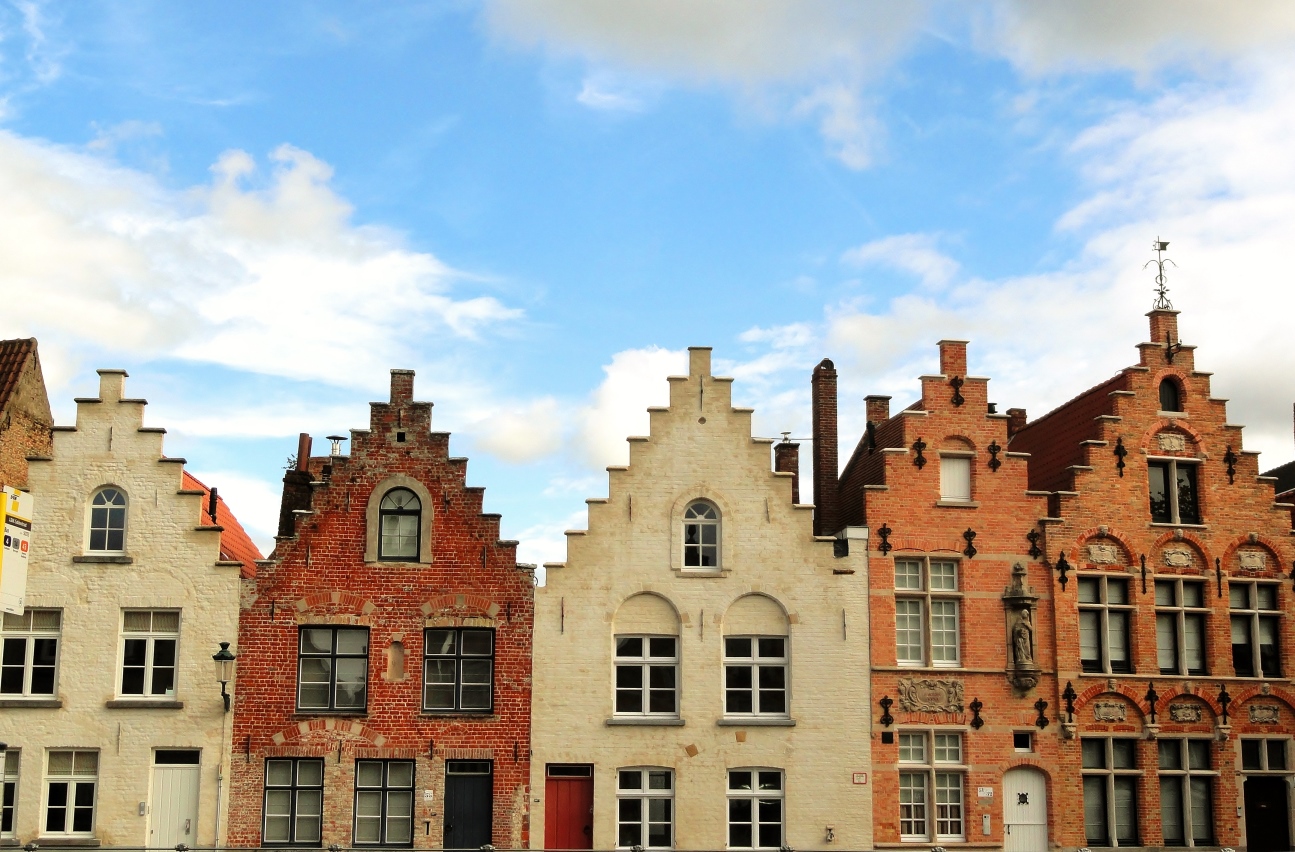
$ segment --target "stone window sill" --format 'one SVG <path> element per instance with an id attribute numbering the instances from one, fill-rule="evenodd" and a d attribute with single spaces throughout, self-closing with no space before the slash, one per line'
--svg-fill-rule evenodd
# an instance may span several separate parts
<path id="1" fill-rule="evenodd" d="M 725 717 L 717 720 L 716 725 L 722 727 L 796 727 L 796 720 L 789 718 L 752 717 L 747 718 Z"/>
<path id="2" fill-rule="evenodd" d="M 1204 524 L 1176 523 L 1160 522 L 1152 521 L 1149 525 L 1154 528 L 1180 528 L 1196 530 L 1205 530 L 1209 527 Z"/>
<path id="3" fill-rule="evenodd" d="M 959 508 L 974 509 L 979 508 L 980 504 L 978 501 L 950 500 L 940 499 L 935 504 L 936 507 L 945 508 Z"/>
<path id="4" fill-rule="evenodd" d="M 41 848 L 98 847 L 102 844 L 98 838 L 90 837 L 37 837 L 34 842 Z"/>
<path id="5" fill-rule="evenodd" d="M 498 722 L 501 717 L 496 713 L 488 712 L 440 711 L 423 709 L 420 713 L 421 717 L 428 720 L 465 720 L 479 722 Z"/>
<path id="6" fill-rule="evenodd" d="M 368 710 L 343 710 L 309 709 L 298 708 L 290 718 L 297 720 L 312 720 L 320 718 L 338 717 L 351 718 L 368 718 Z"/>
<path id="7" fill-rule="evenodd" d="M 60 709 L 63 705 L 61 698 L 7 698 L 0 700 L 0 709 L 19 709 L 23 708 L 44 709 Z"/>
<path id="8" fill-rule="evenodd" d="M 161 710 L 173 710 L 184 709 L 184 701 L 172 700 L 122 699 L 114 699 L 106 702 L 105 707 L 111 709 L 138 709 Z"/>
<path id="9" fill-rule="evenodd" d="M 645 716 L 643 717 L 616 717 L 608 718 L 605 722 L 605 726 L 630 726 L 653 727 L 681 727 L 685 725 L 685 721 L 679 718 Z"/>
<path id="10" fill-rule="evenodd" d="M 112 564 L 132 564 L 134 560 L 130 556 L 123 554 L 84 554 L 72 556 L 72 563 Z"/>

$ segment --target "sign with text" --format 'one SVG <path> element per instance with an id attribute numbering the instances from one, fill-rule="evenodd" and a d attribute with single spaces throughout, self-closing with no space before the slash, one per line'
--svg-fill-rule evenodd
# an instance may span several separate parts
<path id="1" fill-rule="evenodd" d="M 0 549 L 0 612 L 23 615 L 31 543 L 33 498 L 30 494 L 6 486 L 0 494 L 0 526 L 3 530 L 3 545 Z"/>

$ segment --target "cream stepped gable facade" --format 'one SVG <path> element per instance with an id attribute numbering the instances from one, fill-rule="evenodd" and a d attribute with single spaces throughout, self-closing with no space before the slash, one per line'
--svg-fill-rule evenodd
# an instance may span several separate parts
<path id="1" fill-rule="evenodd" d="M 568 532 L 568 562 L 547 565 L 547 585 L 536 592 L 532 738 L 532 845 L 556 848 L 778 849 L 871 848 L 871 815 L 866 548 L 812 534 L 812 506 L 796 503 L 795 444 L 778 444 L 779 472 L 770 471 L 770 439 L 751 437 L 751 409 L 731 407 L 731 379 L 710 376 L 710 348 L 692 348 L 688 377 L 670 377 L 670 407 L 650 409 L 651 437 L 631 437 L 629 466 L 610 468 L 609 498 L 589 500 L 588 530 Z"/>
<path id="2" fill-rule="evenodd" d="M 54 426 L 52 457 L 31 459 L 29 482 L 35 506 L 25 612 L 3 617 L 3 663 L 0 679 L 0 741 L 6 742 L 2 843 L 58 846 L 212 846 L 223 837 L 222 775 L 228 758 L 227 717 L 212 658 L 222 642 L 233 642 L 237 636 L 239 577 L 255 571 L 256 549 L 221 501 L 183 470 L 184 459 L 163 456 L 163 429 L 143 426 L 144 400 L 123 399 L 124 371 L 101 370 L 99 398 L 77 400 L 76 427 Z"/>

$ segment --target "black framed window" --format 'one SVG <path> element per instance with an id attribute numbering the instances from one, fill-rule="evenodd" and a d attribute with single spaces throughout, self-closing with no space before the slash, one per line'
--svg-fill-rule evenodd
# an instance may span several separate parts
<path id="1" fill-rule="evenodd" d="M 366 709 L 369 632 L 367 628 L 302 626 L 300 630 L 299 647 L 298 708 L 305 710 L 331 710 L 356 711 Z"/>
<path id="2" fill-rule="evenodd" d="M 429 628 L 424 633 L 424 689 L 423 706 L 425 710 L 439 711 L 488 712 L 493 709 L 493 678 L 494 630 L 480 628 Z"/>
<path id="3" fill-rule="evenodd" d="M 379 559 L 394 561 L 417 561 L 420 552 L 421 502 L 413 492 L 404 488 L 395 488 L 384 495 L 379 506 Z"/>
<path id="4" fill-rule="evenodd" d="M 127 503 L 124 493 L 117 488 L 105 487 L 95 493 L 91 500 L 88 550 L 96 552 L 124 552 L 124 542 Z"/>
<path id="5" fill-rule="evenodd" d="M 354 845 L 359 846 L 377 845 L 394 846 L 412 846 L 413 828 L 413 793 L 415 765 L 413 761 L 399 760 L 359 760 L 356 765 L 354 824 Z"/>
<path id="6" fill-rule="evenodd" d="M 1166 460 L 1148 462 L 1150 509 L 1153 523 L 1200 524 L 1199 495 L 1197 477 L 1197 465 L 1195 461 Z"/>
<path id="7" fill-rule="evenodd" d="M 272 846 L 298 845 L 303 846 L 321 846 L 323 775 L 323 760 L 316 758 L 283 758 L 266 760 L 263 837 L 263 845 Z"/>

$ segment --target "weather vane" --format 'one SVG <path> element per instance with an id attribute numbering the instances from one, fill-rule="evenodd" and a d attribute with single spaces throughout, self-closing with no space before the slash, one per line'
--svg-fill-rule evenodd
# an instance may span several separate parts
<path id="1" fill-rule="evenodd" d="M 1172 260 L 1162 257 L 1162 253 L 1168 248 L 1169 242 L 1160 240 L 1157 236 L 1157 240 L 1153 242 L 1153 248 L 1157 253 L 1157 258 L 1144 264 L 1144 269 L 1154 263 L 1158 268 L 1158 273 L 1155 279 L 1157 285 L 1156 292 L 1157 297 L 1152 310 L 1174 310 L 1167 296 L 1168 289 L 1165 273 L 1165 263 L 1176 265 Z"/>

